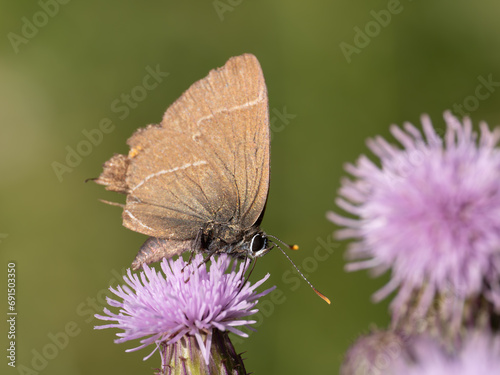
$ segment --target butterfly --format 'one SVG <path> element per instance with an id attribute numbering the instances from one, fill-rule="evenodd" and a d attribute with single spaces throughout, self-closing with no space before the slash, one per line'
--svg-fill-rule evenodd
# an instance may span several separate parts
<path id="1" fill-rule="evenodd" d="M 104 164 L 103 171 L 95 181 L 110 190 L 127 195 L 123 209 L 123 225 L 131 230 L 150 236 L 141 248 L 132 265 L 134 269 L 153 262 L 189 251 L 197 250 L 209 255 L 223 253 L 242 258 L 254 258 L 264 256 L 272 247 L 267 236 L 259 227 L 264 213 L 269 189 L 270 141 L 267 91 L 261 67 L 256 57 L 249 53 L 229 59 L 223 67 L 209 72 L 208 76 L 196 82 L 167 109 L 160 124 L 137 130 L 127 142 L 130 147 L 128 155 L 116 154 Z"/>

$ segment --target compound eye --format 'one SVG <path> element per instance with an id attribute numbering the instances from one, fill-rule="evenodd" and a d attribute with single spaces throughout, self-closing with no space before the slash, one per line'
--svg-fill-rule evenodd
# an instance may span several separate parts
<path id="1" fill-rule="evenodd" d="M 251 241 L 250 248 L 251 251 L 255 253 L 256 252 L 265 249 L 265 248 L 267 244 L 267 238 L 264 236 L 260 234 L 255 234 L 257 235 L 254 235 Z"/>

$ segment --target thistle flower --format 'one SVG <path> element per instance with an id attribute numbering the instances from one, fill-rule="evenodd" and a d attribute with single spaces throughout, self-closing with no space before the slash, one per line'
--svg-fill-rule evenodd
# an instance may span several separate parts
<path id="1" fill-rule="evenodd" d="M 452 319 L 452 325 L 460 323 L 466 300 L 485 298 L 498 311 L 500 306 L 500 151 L 496 146 L 500 138 L 499 128 L 491 132 L 485 123 L 480 123 L 480 137 L 472 128 L 471 121 L 466 118 L 462 123 L 447 111 L 444 116 L 447 126 L 443 139 L 439 137 L 427 116 L 422 116 L 423 134 L 410 123 L 405 123 L 403 129 L 393 125 L 390 130 L 401 146 L 390 144 L 380 136 L 368 141 L 368 146 L 374 154 L 380 158 L 380 168 L 362 154 L 355 165 L 349 164 L 345 167 L 355 180 L 344 179 L 336 203 L 341 208 L 357 218 L 346 217 L 329 211 L 328 219 L 344 228 L 336 233 L 338 239 L 355 238 L 347 253 L 349 258 L 357 261 L 346 266 L 347 270 L 371 269 L 376 276 L 390 269 L 393 273 L 390 282 L 373 295 L 376 302 L 398 289 L 397 295 L 390 306 L 396 323 L 411 303 L 419 315 L 426 314 L 436 297 L 446 300 L 438 309 L 442 320 Z"/>
<path id="2" fill-rule="evenodd" d="M 392 368 L 397 360 L 401 355 L 406 345 L 402 336 L 395 332 L 391 331 L 376 331 L 361 337 L 349 348 L 346 354 L 340 370 L 340 375 L 370 375 L 387 374 L 388 369 Z"/>
<path id="3" fill-rule="evenodd" d="M 233 260 L 224 254 L 217 259 L 212 258 L 209 272 L 201 254 L 197 254 L 191 263 L 187 264 L 182 258 L 175 260 L 163 260 L 161 266 L 164 276 L 146 265 L 140 274 L 132 274 L 129 269 L 123 279 L 127 284 L 109 290 L 124 301 L 107 298 L 108 305 L 119 308 L 118 314 L 104 308 L 105 315 L 95 315 L 98 319 L 116 322 L 96 327 L 96 329 L 115 328 L 123 329 L 115 342 L 119 343 L 140 338 L 140 346 L 126 351 L 134 351 L 155 343 L 155 349 L 144 360 L 148 358 L 161 346 L 162 368 L 175 366 L 179 361 L 174 354 L 183 352 L 185 356 L 201 353 L 202 360 L 190 358 L 198 367 L 202 361 L 209 367 L 204 373 L 222 373 L 220 369 L 209 370 L 213 367 L 213 358 L 210 354 L 212 345 L 217 345 L 223 352 L 236 355 L 227 336 L 227 331 L 243 337 L 249 336 L 236 327 L 252 325 L 255 321 L 244 319 L 258 311 L 255 307 L 259 298 L 272 291 L 274 287 L 260 293 L 254 292 L 270 275 L 268 274 L 252 286 L 248 282 L 243 285 L 245 267 L 242 262 L 236 272 L 236 260 L 232 265 L 230 272 L 226 273 Z M 231 360 L 219 358 L 222 365 L 230 364 Z"/>
<path id="4" fill-rule="evenodd" d="M 340 375 L 446 375 L 451 374 L 458 375 L 497 374 L 500 370 L 500 336 L 494 336 L 489 332 L 469 331 L 462 342 L 456 342 L 453 348 L 446 347 L 438 339 L 426 334 L 407 336 L 401 332 L 393 331 L 376 331 L 357 340 L 347 352 L 340 371 Z"/>
<path id="5" fill-rule="evenodd" d="M 398 360 L 393 362 L 391 368 L 384 373 L 394 375 L 447 375 L 449 374 L 460 375 L 493 374 L 500 374 L 500 337 L 491 335 L 487 333 L 474 332 L 469 335 L 458 350 L 450 352 L 444 348 L 435 341 L 425 336 L 421 336 L 409 342 L 406 348 L 406 355 L 401 355 Z"/>

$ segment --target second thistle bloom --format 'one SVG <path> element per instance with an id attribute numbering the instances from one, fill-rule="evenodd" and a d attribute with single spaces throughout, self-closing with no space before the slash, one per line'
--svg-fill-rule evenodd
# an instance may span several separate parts
<path id="1" fill-rule="evenodd" d="M 500 138 L 500 130 L 490 131 L 485 123 L 480 124 L 480 134 L 474 132 L 469 118 L 461 122 L 449 113 L 445 113 L 446 131 L 441 138 L 436 132 L 427 116 L 422 117 L 423 133 L 407 122 L 402 129 L 392 125 L 391 132 L 401 145 L 394 145 L 379 137 L 368 142 L 369 149 L 380 159 L 380 167 L 362 155 L 355 165 L 347 165 L 346 170 L 355 178 L 343 180 L 337 201 L 338 206 L 355 217 L 342 216 L 332 212 L 328 214 L 330 220 L 345 228 L 337 232 L 337 237 L 355 239 L 347 253 L 350 258 L 358 261 L 347 266 L 348 270 L 371 269 L 377 274 L 392 269 L 392 280 L 374 296 L 377 301 L 398 289 L 392 308 L 396 319 L 411 299 L 418 295 L 418 310 L 425 314 L 436 296 L 452 296 L 448 311 L 453 311 L 455 321 L 459 319 L 466 300 L 481 295 L 500 310 L 500 153 L 497 145 Z"/>
<path id="2" fill-rule="evenodd" d="M 469 332 L 459 347 L 451 353 L 434 340 L 428 337 L 418 337 L 408 342 L 405 350 L 407 351 L 406 355 L 399 356 L 385 373 L 388 375 L 450 375 L 448 374 L 459 375 L 496 374 L 500 373 L 500 337 L 494 336 L 487 332 Z"/>
<path id="3" fill-rule="evenodd" d="M 437 339 L 425 334 L 413 336 L 406 336 L 400 332 L 388 331 L 376 331 L 357 340 L 348 351 L 340 371 L 340 375 L 370 375 L 374 374 L 395 375 L 457 375 L 500 374 L 500 337 L 487 332 L 470 331 L 466 333 L 462 340 L 451 349 L 443 345 Z"/>

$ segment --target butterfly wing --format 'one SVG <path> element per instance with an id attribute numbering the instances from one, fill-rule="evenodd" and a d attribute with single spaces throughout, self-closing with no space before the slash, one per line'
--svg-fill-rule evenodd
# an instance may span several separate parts
<path id="1" fill-rule="evenodd" d="M 129 229 L 155 237 L 178 241 L 194 239 L 206 223 L 218 223 L 247 228 L 255 224 L 265 206 L 269 185 L 269 125 L 267 91 L 260 66 L 255 56 L 247 54 L 232 58 L 221 68 L 211 71 L 207 77 L 195 83 L 175 102 L 168 108 L 160 125 L 151 125 L 138 131 L 127 141 L 131 148 L 128 156 L 116 155 L 105 164 L 103 172 L 96 182 L 107 186 L 107 189 L 127 194 L 126 204 L 123 213 L 123 223 Z"/>

